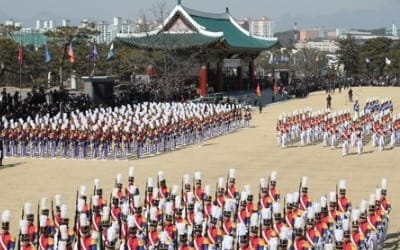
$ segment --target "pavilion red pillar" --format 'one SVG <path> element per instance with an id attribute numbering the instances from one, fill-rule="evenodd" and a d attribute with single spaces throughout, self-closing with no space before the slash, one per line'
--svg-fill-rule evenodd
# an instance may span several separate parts
<path id="1" fill-rule="evenodd" d="M 207 66 L 203 64 L 201 67 L 199 75 L 199 82 L 200 96 L 205 96 L 207 95 L 207 91 L 208 75 L 208 71 Z"/>

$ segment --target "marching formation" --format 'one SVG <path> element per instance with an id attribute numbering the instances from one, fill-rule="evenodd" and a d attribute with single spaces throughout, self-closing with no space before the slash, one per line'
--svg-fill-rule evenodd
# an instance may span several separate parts
<path id="1" fill-rule="evenodd" d="M 219 177 L 215 184 L 215 190 L 211 193 L 211 185 L 203 183 L 201 172 L 196 172 L 191 176 L 185 173 L 180 185 L 169 185 L 163 172 L 158 172 L 157 178 L 147 178 L 146 185 L 143 190 L 135 185 L 135 168 L 130 166 L 126 184 L 121 174 L 116 174 L 115 183 L 107 201 L 99 179 L 94 180 L 93 190 L 89 192 L 85 185 L 76 191 L 76 201 L 72 218 L 68 216 L 70 209 L 59 194 L 52 199 L 42 198 L 38 203 L 36 216 L 31 202 L 24 203 L 17 237 L 10 234 L 10 214 L 8 210 L 2 212 L 1 220 L 0 249 L 8 250 L 17 249 L 65 250 L 140 249 L 220 249 L 224 250 L 237 249 L 260 249 L 382 249 L 388 228 L 391 206 L 387 196 L 387 180 L 383 178 L 378 188 L 372 190 L 368 200 L 362 200 L 356 206 L 346 194 L 346 180 L 339 180 L 335 189 L 315 200 L 309 198 L 308 177 L 302 177 L 298 190 L 281 196 L 278 190 L 277 172 L 273 171 L 265 178 L 261 178 L 255 191 L 249 184 L 240 189 L 236 185 L 236 169 L 230 169 L 226 177 Z"/>
<path id="2" fill-rule="evenodd" d="M 362 154 L 364 145 L 371 141 L 373 147 L 378 147 L 381 152 L 387 147 L 393 148 L 400 145 L 400 114 L 394 114 L 392 100 L 388 98 L 381 100 L 378 98 L 369 98 L 366 102 L 364 107 L 361 111 L 357 100 L 355 101 L 352 114 L 349 110 L 342 110 L 335 112 L 331 112 L 327 109 L 313 112 L 311 108 L 307 108 L 287 114 L 284 114 L 279 117 L 276 128 L 278 133 L 277 138 L 277 142 L 280 147 L 284 148 L 294 144 L 301 146 L 306 146 L 322 142 L 323 146 L 335 149 L 342 145 L 342 155 L 347 156 L 351 147 L 357 148 L 357 154 Z"/>
<path id="3" fill-rule="evenodd" d="M 197 143 L 200 147 L 203 141 L 210 138 L 227 134 L 244 127 L 250 127 L 251 113 L 251 107 L 231 104 L 160 103 L 146 102 L 141 104 L 132 105 L 125 105 L 113 108 L 98 108 L 81 112 L 77 110 L 70 113 L 59 113 L 53 117 L 48 114 L 42 117 L 38 115 L 32 118 L 13 120 L 8 120 L 3 116 L 1 121 L 3 128 L 0 136 L 3 143 L 4 157 L 21 157 L 91 159 L 117 159 L 140 158 L 147 155 L 154 155 L 174 150 L 178 147 Z"/>

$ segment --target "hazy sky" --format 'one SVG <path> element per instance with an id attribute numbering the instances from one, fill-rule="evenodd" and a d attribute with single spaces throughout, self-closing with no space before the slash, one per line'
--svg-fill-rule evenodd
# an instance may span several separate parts
<path id="1" fill-rule="evenodd" d="M 233 16 L 239 19 L 246 17 L 259 18 L 263 16 L 271 17 L 278 22 L 285 23 L 292 23 L 298 21 L 300 27 L 302 19 L 318 18 L 321 22 L 321 26 L 332 25 L 326 24 L 322 20 L 324 16 L 330 16 L 342 13 L 351 13 L 355 11 L 369 13 L 370 19 L 363 20 L 362 24 L 369 26 L 376 24 L 377 20 L 380 20 L 389 26 L 393 22 L 397 22 L 400 27 L 400 21 L 398 17 L 400 12 L 400 0 L 289 0 L 182 0 L 182 4 L 190 8 L 216 13 L 220 13 L 225 11 L 225 7 L 228 6 Z M 128 19 L 137 19 L 143 12 L 147 16 L 151 17 L 150 9 L 158 2 L 163 0 L 45 0 L 0 0 L 0 21 L 10 18 L 24 21 L 39 18 L 68 18 L 72 20 L 85 17 L 91 19 L 111 21 L 113 16 L 117 16 Z M 177 2 L 177 0 L 166 0 L 169 11 Z M 340 23 L 340 17 L 331 18 L 330 22 L 335 22 L 335 18 Z M 357 17 L 358 13 L 353 16 L 354 22 L 358 22 Z"/>

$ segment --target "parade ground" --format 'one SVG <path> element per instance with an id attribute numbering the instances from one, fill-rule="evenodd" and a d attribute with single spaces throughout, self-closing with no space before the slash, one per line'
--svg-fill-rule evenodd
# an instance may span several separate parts
<path id="1" fill-rule="evenodd" d="M 36 205 L 43 196 L 53 200 L 55 194 L 61 194 L 63 202 L 68 204 L 68 213 L 72 224 L 75 211 L 76 190 L 82 185 L 87 185 L 88 194 L 93 193 L 93 179 L 99 178 L 104 191 L 104 197 L 108 200 L 117 174 L 122 173 L 123 183 L 127 183 L 128 170 L 130 166 L 135 166 L 135 185 L 139 187 L 143 197 L 146 179 L 151 176 L 156 180 L 158 171 L 164 171 L 168 186 L 175 184 L 181 186 L 183 174 L 190 174 L 191 178 L 196 170 L 202 172 L 203 185 L 211 184 L 213 194 L 218 177 L 226 178 L 229 168 L 236 168 L 236 185 L 240 189 L 249 184 L 256 200 L 258 196 L 259 179 L 263 177 L 267 179 L 272 170 L 277 170 L 277 186 L 282 197 L 281 204 L 286 193 L 298 191 L 300 182 L 303 176 L 307 176 L 309 193 L 312 199 L 317 200 L 335 190 L 339 179 L 346 179 L 347 195 L 351 200 L 353 207 L 358 207 L 362 199 L 369 200 L 370 194 L 375 193 L 375 188 L 379 186 L 383 177 L 387 178 L 388 197 L 392 203 L 388 241 L 385 248 L 390 249 L 398 248 L 400 225 L 400 201 L 397 196 L 400 192 L 400 172 L 398 168 L 400 160 L 400 147 L 392 149 L 388 148 L 381 152 L 369 143 L 365 146 L 363 155 L 357 155 L 356 148 L 351 148 L 348 156 L 342 157 L 341 148 L 333 150 L 328 147 L 324 148 L 321 143 L 304 147 L 294 144 L 284 149 L 277 146 L 276 134 L 276 123 L 279 115 L 310 107 L 314 111 L 326 109 L 326 92 L 316 92 L 303 99 L 293 99 L 266 105 L 261 114 L 255 107 L 252 114 L 251 128 L 240 130 L 232 134 L 205 141 L 201 147 L 194 145 L 168 153 L 138 160 L 95 160 L 59 159 L 5 158 L 0 171 L 0 212 L 6 209 L 11 209 L 11 230 L 15 236 L 18 231 L 18 222 L 24 202 L 33 202 L 36 211 Z M 362 109 L 367 97 L 392 98 L 395 114 L 400 114 L 400 88 L 382 87 L 354 87 L 353 92 L 354 99 L 358 99 Z M 347 100 L 347 89 L 332 94 L 332 111 L 353 108 L 353 104 Z"/>

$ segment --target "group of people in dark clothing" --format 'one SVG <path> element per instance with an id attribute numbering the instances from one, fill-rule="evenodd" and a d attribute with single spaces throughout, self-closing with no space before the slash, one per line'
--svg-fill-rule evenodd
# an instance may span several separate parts
<path id="1" fill-rule="evenodd" d="M 66 90 L 62 88 L 55 90 L 45 91 L 45 88 L 32 88 L 32 90 L 25 95 L 23 95 L 17 90 L 12 93 L 5 88 L 4 87 L 1 93 L 0 110 L 0 117 L 4 116 L 8 119 L 18 119 L 20 118 L 25 119 L 29 116 L 33 116 L 36 114 L 44 115 L 48 113 L 51 115 L 56 115 L 59 111 L 68 112 L 77 109 L 81 109 L 86 110 L 92 106 L 91 100 L 86 94 L 72 95 Z"/>

